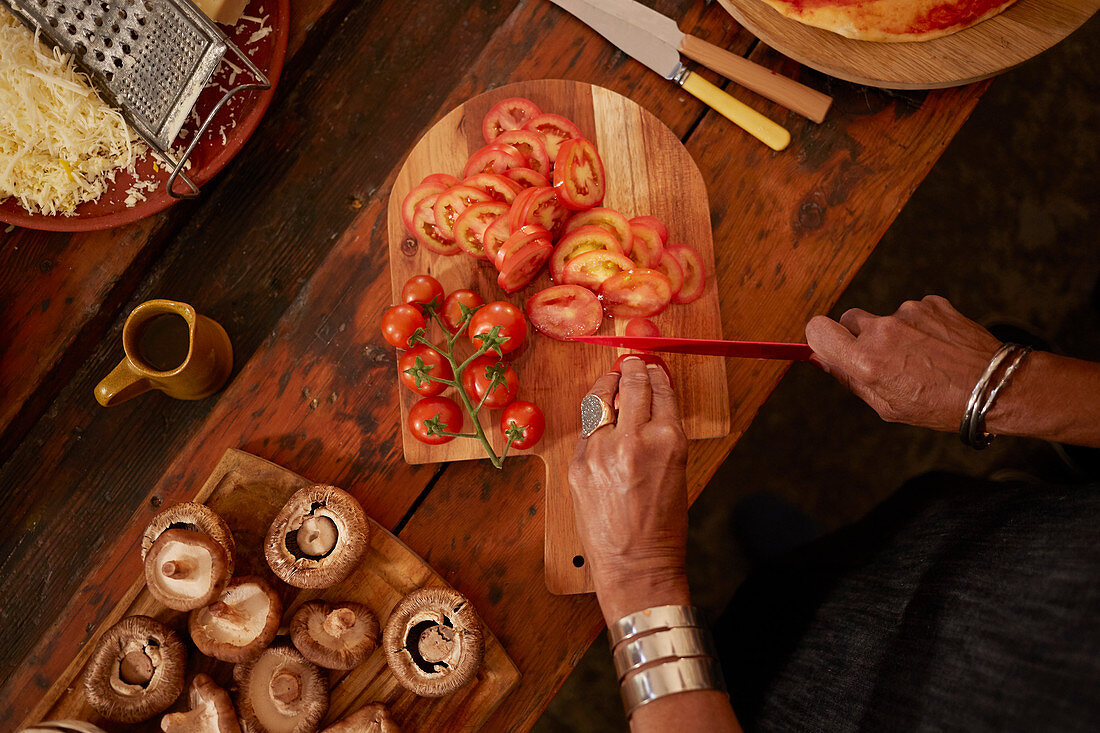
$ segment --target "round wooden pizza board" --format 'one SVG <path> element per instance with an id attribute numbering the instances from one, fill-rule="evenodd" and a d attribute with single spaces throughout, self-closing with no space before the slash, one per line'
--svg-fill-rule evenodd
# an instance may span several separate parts
<path id="1" fill-rule="evenodd" d="M 962 85 L 990 77 L 1017 66 L 1053 46 L 1078 28 L 1100 8 L 1100 0 L 1019 0 L 1001 14 L 958 33 L 923 42 L 886 43 L 855 40 L 786 18 L 761 0 L 718 0 L 739 23 L 769 46 L 800 63 L 832 76 L 857 83 L 892 89 L 932 89 Z"/>

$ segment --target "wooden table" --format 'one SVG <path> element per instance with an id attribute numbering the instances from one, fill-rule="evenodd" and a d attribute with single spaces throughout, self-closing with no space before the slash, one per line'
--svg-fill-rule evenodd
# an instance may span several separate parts
<path id="1" fill-rule="evenodd" d="M 775 154 L 622 54 L 546 1 L 300 0 L 294 4 L 290 57 L 272 107 L 251 143 L 199 198 L 132 226 L 84 236 L 0 230 L 0 512 L 6 528 L 0 540 L 0 714 L 6 729 L 22 718 L 139 570 L 137 558 L 120 553 L 159 506 L 192 496 L 227 447 L 246 449 L 318 481 L 340 484 L 471 599 L 522 670 L 523 678 L 487 730 L 529 728 L 603 625 L 593 597 L 552 597 L 542 581 L 543 501 L 537 459 L 515 460 L 499 473 L 487 461 L 423 466 L 405 465 L 398 440 L 394 352 L 382 342 L 376 324 L 389 299 L 384 214 L 391 177 L 405 153 L 432 121 L 483 89 L 520 79 L 570 78 L 609 87 L 646 106 L 684 140 L 709 186 L 725 336 L 798 340 L 809 315 L 828 311 L 980 98 L 986 84 L 939 92 L 895 94 L 838 82 L 805 70 L 758 44 L 718 7 L 693 0 L 661 0 L 652 4 L 681 21 L 681 27 L 837 97 L 825 124 L 815 125 L 739 89 L 734 94 L 788 126 L 794 138 L 789 150 Z M 133 305 L 155 296 L 187 301 L 226 326 L 237 352 L 234 379 L 220 395 L 194 404 L 148 394 L 109 410 L 97 407 L 91 389 L 121 357 L 120 326 Z M 692 497 L 705 485 L 783 374 L 783 364 L 730 360 L 727 364 L 733 433 L 692 445 L 689 471 Z"/>

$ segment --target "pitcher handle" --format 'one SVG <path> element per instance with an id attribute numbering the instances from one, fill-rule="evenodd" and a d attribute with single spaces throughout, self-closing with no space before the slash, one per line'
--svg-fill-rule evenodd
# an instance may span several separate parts
<path id="1" fill-rule="evenodd" d="M 135 370 L 127 359 L 123 359 L 115 369 L 95 387 L 95 396 L 100 405 L 107 407 L 116 405 L 124 401 L 151 390 L 153 386 L 149 380 Z"/>

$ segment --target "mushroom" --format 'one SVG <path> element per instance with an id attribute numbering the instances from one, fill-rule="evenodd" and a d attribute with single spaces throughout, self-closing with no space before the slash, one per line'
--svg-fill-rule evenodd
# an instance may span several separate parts
<path id="1" fill-rule="evenodd" d="M 392 719 L 387 708 L 382 703 L 371 703 L 364 706 L 332 725 L 324 729 L 321 733 L 401 733 L 399 727 Z"/>
<path id="2" fill-rule="evenodd" d="M 89 704 L 107 719 L 128 724 L 144 721 L 168 708 L 179 696 L 183 688 L 186 653 L 184 644 L 173 630 L 150 617 L 136 615 L 124 618 L 104 633 L 92 654 L 83 679 L 84 692 Z"/>
<path id="3" fill-rule="evenodd" d="M 189 629 L 193 642 L 201 652 L 216 659 L 229 662 L 242 662 L 256 656 L 272 642 L 278 630 L 283 610 L 282 602 L 274 588 L 263 578 L 256 576 L 245 576 L 231 580 L 217 600 L 204 607 L 193 610 L 189 617 Z"/>
<path id="4" fill-rule="evenodd" d="M 209 675 L 202 673 L 195 676 L 189 689 L 190 710 L 186 712 L 178 712 L 165 715 L 161 720 L 161 730 L 165 733 L 241 733 L 236 713 L 228 693 L 217 685 Z"/>
<path id="5" fill-rule="evenodd" d="M 233 675 L 240 680 L 238 702 L 241 719 L 246 730 L 267 733 L 313 733 L 317 730 L 321 720 L 327 712 L 329 701 L 327 680 L 318 667 L 309 662 L 295 649 L 288 645 L 271 646 L 253 660 L 241 664 Z"/>
<path id="6" fill-rule="evenodd" d="M 207 535 L 224 548 L 228 559 L 228 576 L 232 576 L 235 552 L 235 545 L 232 534 L 228 526 L 220 516 L 208 507 L 202 504 L 191 502 L 184 502 L 164 508 L 154 516 L 147 526 L 143 535 L 141 556 L 143 561 L 160 535 L 168 529 L 186 529 Z"/>
<path id="7" fill-rule="evenodd" d="M 352 572 L 369 547 L 370 527 L 365 513 L 354 497 L 335 486 L 317 486 L 305 487 L 293 494 L 270 525 L 265 544 L 265 558 L 276 576 L 291 585 L 300 588 L 325 588 L 340 582 Z"/>
<path id="8" fill-rule="evenodd" d="M 380 628 L 377 619 L 371 610 L 363 604 L 352 602 L 339 602 L 331 604 L 322 600 L 313 600 L 302 605 L 294 615 L 290 625 L 290 636 L 295 647 L 310 661 L 324 668 L 348 671 L 358 665 L 372 653 L 377 646 Z"/>
<path id="9" fill-rule="evenodd" d="M 452 589 L 440 587 L 421 588 L 406 596 L 393 611 L 386 624 L 383 640 L 387 663 L 397 679 L 405 688 L 423 697 L 439 697 L 452 693 L 473 679 L 482 661 L 484 646 L 481 623 L 468 599 Z"/>
<path id="10" fill-rule="evenodd" d="M 181 611 L 188 611 L 208 604 L 221 593 L 231 576 L 232 562 L 223 546 L 201 531 L 172 528 L 161 533 L 145 555 L 144 571 L 148 589 L 155 598 L 169 608 Z"/>
<path id="11" fill-rule="evenodd" d="M 82 721 L 66 720 L 59 720 L 57 721 L 44 721 L 37 724 L 33 727 L 23 729 L 18 733 L 107 733 L 103 729 L 93 724 Z"/>

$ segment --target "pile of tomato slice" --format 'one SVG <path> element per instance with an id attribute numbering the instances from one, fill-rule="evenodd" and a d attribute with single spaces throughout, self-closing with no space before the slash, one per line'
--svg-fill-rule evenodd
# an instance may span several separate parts
<path id="1" fill-rule="evenodd" d="M 547 265 L 555 285 L 533 294 L 525 307 L 532 324 L 543 333 L 562 340 L 597 332 L 604 316 L 645 319 L 663 312 L 670 303 L 690 303 L 702 295 L 706 279 L 698 251 L 685 244 L 670 244 L 668 227 L 651 215 L 630 217 L 602 204 L 607 186 L 605 166 L 595 146 L 569 118 L 541 111 L 531 100 L 515 97 L 498 102 L 484 117 L 482 129 L 486 145 L 470 156 L 459 178 L 442 172 L 429 175 L 408 193 L 402 204 L 402 217 L 407 230 L 421 246 L 441 255 L 465 254 L 491 263 L 498 269 L 497 284 L 509 294 L 529 285 Z"/>

